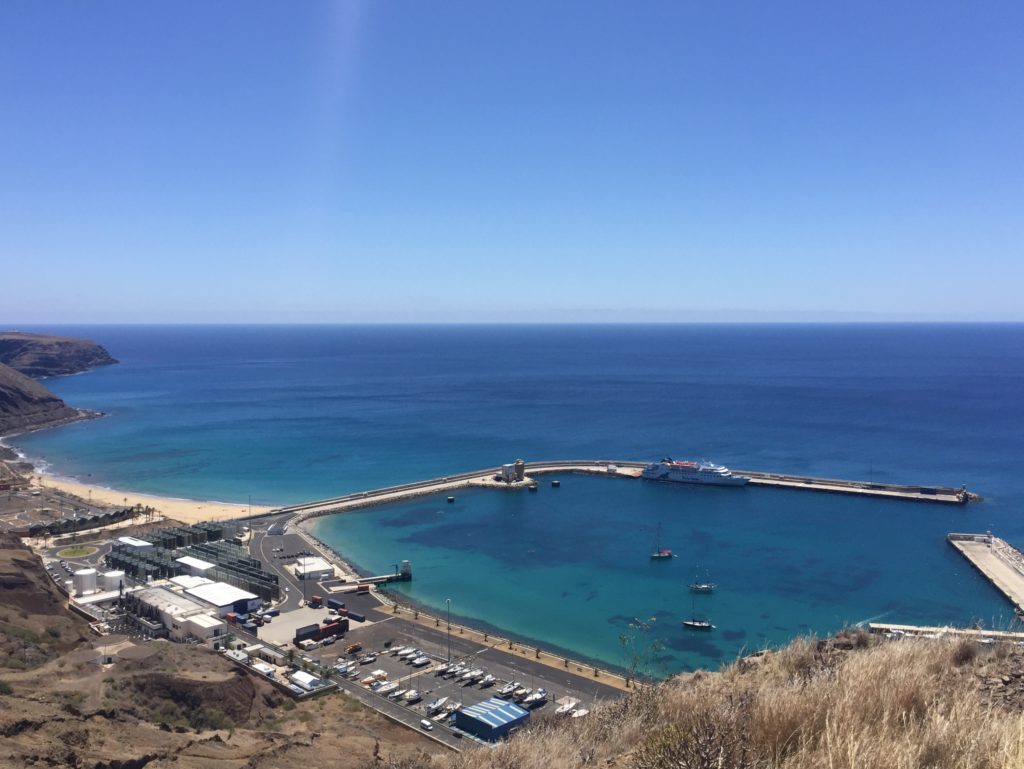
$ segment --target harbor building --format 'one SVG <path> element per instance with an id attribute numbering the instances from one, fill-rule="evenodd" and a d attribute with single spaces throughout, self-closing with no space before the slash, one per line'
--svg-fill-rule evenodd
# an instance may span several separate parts
<path id="1" fill-rule="evenodd" d="M 229 613 L 247 614 L 260 608 L 261 600 L 257 595 L 223 582 L 213 582 L 184 590 L 187 595 L 201 602 L 205 606 L 214 607 L 218 616 L 224 617 Z"/>
<path id="2" fill-rule="evenodd" d="M 296 578 L 305 580 L 306 579 L 320 580 L 332 578 L 335 575 L 333 566 L 321 557 L 305 557 L 297 560 L 294 568 Z"/>
<path id="3" fill-rule="evenodd" d="M 118 543 L 133 551 L 137 553 L 147 552 L 153 550 L 153 544 L 147 541 L 129 536 L 118 537 Z"/>
<path id="4" fill-rule="evenodd" d="M 215 568 L 216 564 L 208 562 L 192 556 L 183 556 L 174 560 L 188 569 L 190 575 L 200 577 L 204 577 Z"/>
<path id="5" fill-rule="evenodd" d="M 455 712 L 455 727 L 486 741 L 496 741 L 506 736 L 512 731 L 526 724 L 530 715 L 529 711 L 515 704 L 496 697 L 493 697 L 478 704 L 463 708 Z"/>
<path id="6" fill-rule="evenodd" d="M 160 623 L 172 640 L 183 641 L 189 638 L 204 640 L 221 635 L 226 632 L 226 624 L 222 619 L 211 616 L 209 606 L 164 586 L 152 586 L 134 592 L 128 595 L 129 604 L 136 615 Z"/>

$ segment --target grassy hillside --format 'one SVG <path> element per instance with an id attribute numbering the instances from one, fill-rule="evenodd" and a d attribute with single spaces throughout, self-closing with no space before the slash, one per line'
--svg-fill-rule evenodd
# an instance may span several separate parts
<path id="1" fill-rule="evenodd" d="M 863 634 L 830 641 L 799 640 L 779 652 L 736 664 L 718 673 L 698 674 L 643 691 L 622 702 L 597 709 L 584 719 L 559 720 L 550 713 L 537 718 L 529 729 L 500 747 L 441 760 L 449 769 L 566 769 L 570 767 L 632 767 L 636 769 L 954 769 L 1001 769 L 1024 766 L 1024 656 L 1017 646 L 984 648 L 971 641 L 905 640 L 879 643 Z"/>

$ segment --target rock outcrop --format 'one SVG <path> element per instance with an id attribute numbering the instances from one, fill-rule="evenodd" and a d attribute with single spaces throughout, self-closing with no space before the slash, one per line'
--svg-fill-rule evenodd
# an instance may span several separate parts
<path id="1" fill-rule="evenodd" d="M 30 377 L 35 378 L 79 373 L 98 366 L 118 363 L 103 347 L 90 340 L 13 331 L 0 332 L 0 363 L 5 364 Z"/>
<path id="2" fill-rule="evenodd" d="M 89 413 L 72 408 L 42 385 L 9 366 L 0 364 L 0 436 L 30 430 L 53 426 L 86 417 Z"/>

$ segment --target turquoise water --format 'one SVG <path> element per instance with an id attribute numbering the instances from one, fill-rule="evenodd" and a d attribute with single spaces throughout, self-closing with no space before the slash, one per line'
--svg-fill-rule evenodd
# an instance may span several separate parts
<path id="1" fill-rule="evenodd" d="M 666 644 L 659 661 L 660 672 L 715 666 L 740 654 L 808 632 L 828 633 L 846 625 L 870 619 L 912 623 L 1007 623 L 1011 616 L 1008 606 L 944 540 L 946 532 L 964 527 L 963 508 L 756 488 L 727 489 L 560 475 L 561 488 L 551 488 L 546 475 L 538 493 L 484 490 L 461 491 L 452 505 L 442 496 L 318 519 L 312 524 L 315 534 L 374 575 L 392 571 L 397 560 L 409 559 L 414 565 L 414 582 L 396 587 L 420 604 L 440 608 L 451 598 L 453 612 L 611 664 L 629 666 L 620 638 L 633 618 L 657 618 L 649 635 Z M 718 626 L 712 634 L 687 631 L 679 624 L 695 611 Z M 720 585 L 713 595 L 691 596 L 686 586 L 699 573 Z M 648 558 L 660 523 L 662 543 L 678 555 L 669 562 Z"/>
<path id="2" fill-rule="evenodd" d="M 557 492 L 544 485 L 538 495 L 462 494 L 454 507 L 431 500 L 323 521 L 323 538 L 372 571 L 409 557 L 415 566 L 414 598 L 438 608 L 450 597 L 458 613 L 615 664 L 624 621 L 654 616 L 667 644 L 665 669 L 707 665 L 810 628 L 824 632 L 873 616 L 898 621 L 997 621 L 1010 607 L 942 542 L 948 530 L 991 530 L 1024 545 L 1024 490 L 1019 482 L 1024 436 L 1024 325 L 794 326 L 386 327 L 106 327 L 54 329 L 100 340 L 122 364 L 47 383 L 70 403 L 107 412 L 107 418 L 17 438 L 13 444 L 62 474 L 117 488 L 194 498 L 285 504 L 489 466 L 516 459 L 705 457 L 734 467 L 891 482 L 965 484 L 986 496 L 982 504 L 953 508 L 757 489 L 696 489 L 570 477 Z M 722 585 L 719 594 L 697 599 L 720 629 L 699 637 L 684 635 L 677 623 L 691 608 L 684 585 L 699 567 Z M 682 555 L 670 563 L 651 563 L 647 556 L 660 520 L 665 544 Z"/>

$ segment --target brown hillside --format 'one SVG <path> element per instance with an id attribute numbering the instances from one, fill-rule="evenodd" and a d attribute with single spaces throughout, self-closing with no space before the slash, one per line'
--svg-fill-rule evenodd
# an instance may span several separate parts
<path id="1" fill-rule="evenodd" d="M 9 366 L 0 363 L 0 435 L 55 425 L 81 418 L 85 415 L 78 410 L 71 407 L 39 383 Z"/>
<path id="2" fill-rule="evenodd" d="M 30 377 L 52 376 L 79 373 L 98 366 L 112 364 L 117 362 L 103 347 L 90 340 L 13 331 L 0 332 L 0 362 L 9 366 Z"/>

